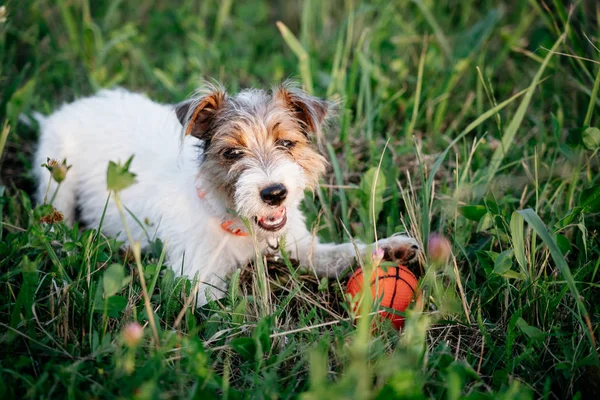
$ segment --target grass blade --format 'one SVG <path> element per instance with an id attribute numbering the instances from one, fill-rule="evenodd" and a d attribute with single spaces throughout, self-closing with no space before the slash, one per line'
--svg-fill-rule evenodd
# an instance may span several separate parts
<path id="1" fill-rule="evenodd" d="M 512 215 L 510 222 L 511 237 L 514 250 L 515 257 L 518 263 L 521 268 L 522 272 L 526 273 L 527 269 L 526 267 L 527 265 L 525 254 L 525 250 L 524 235 L 523 231 L 524 221 L 522 216 L 516 211 Z M 533 278 L 530 274 L 529 279 Z"/>
<path id="2" fill-rule="evenodd" d="M 585 118 L 583 125 L 586 127 L 590 126 L 592 115 L 594 110 L 598 92 L 600 85 L 600 68 L 599 68 L 595 79 L 594 84 L 590 98 L 590 100 Z"/>
<path id="3" fill-rule="evenodd" d="M 438 23 L 433 15 L 424 3 L 420 0 L 412 0 L 418 6 L 422 13 L 425 18 L 433 30 L 435 34 L 438 43 L 441 49 L 448 60 L 452 60 L 452 51 L 447 39 Z"/>
<path id="4" fill-rule="evenodd" d="M 589 315 L 584 305 L 569 267 L 556 242 L 551 236 L 545 225 L 534 210 L 530 209 L 517 211 L 523 218 L 541 238 L 548 248 L 551 256 L 564 278 L 568 287 L 572 294 L 576 302 L 582 327 L 594 349 L 596 348 L 596 342 L 592 332 L 581 319 L 581 317 L 589 322 Z"/>
<path id="5" fill-rule="evenodd" d="M 310 62 L 309 55 L 300 42 L 296 37 L 283 22 L 279 21 L 276 24 L 284 40 L 297 57 L 299 60 L 299 64 L 300 74 L 306 90 L 309 94 L 313 94 L 313 86 L 310 68 Z"/>
<path id="6" fill-rule="evenodd" d="M 409 127 L 406 131 L 406 137 L 409 138 L 412 136 L 412 133 L 416 124 L 419 111 L 421 94 L 422 88 L 423 74 L 424 66 L 427 50 L 427 43 L 425 42 L 422 50 L 420 58 L 418 67 L 417 84 L 414 103 L 413 110 Z"/>
<path id="7" fill-rule="evenodd" d="M 338 190 L 338 195 L 340 200 L 341 212 L 341 216 L 344 226 L 349 227 L 350 223 L 348 219 L 348 202 L 345 190 L 343 189 L 344 183 L 342 172 L 336 157 L 335 152 L 331 144 L 327 143 L 326 146 L 330 157 L 330 161 L 333 169 L 337 184 L 340 188 Z"/>
<path id="8" fill-rule="evenodd" d="M 233 1 L 231 0 L 223 0 L 220 4 L 214 30 L 213 41 L 217 41 L 221 35 L 222 30 L 224 25 L 226 21 L 229 17 Z"/>
<path id="9" fill-rule="evenodd" d="M 508 151 L 521 124 L 528 108 L 535 90 L 548 64 L 556 50 L 564 40 L 565 36 L 563 33 L 546 56 L 542 64 L 538 70 L 526 92 L 514 116 L 507 127 L 501 141 L 501 145 L 497 148 L 492 157 L 487 174 L 487 184 L 489 184 L 495 176 L 499 167 Z"/>
<path id="10" fill-rule="evenodd" d="M 10 130 L 10 126 L 6 120 L 0 134 L 0 161 L 2 156 L 4 149 Z"/>

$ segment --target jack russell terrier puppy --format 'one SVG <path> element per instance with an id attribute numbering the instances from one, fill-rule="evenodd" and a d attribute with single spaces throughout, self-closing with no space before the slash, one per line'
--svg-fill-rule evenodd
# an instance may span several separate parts
<path id="1" fill-rule="evenodd" d="M 167 243 L 167 262 L 176 274 L 199 279 L 201 284 L 197 299 L 198 306 L 223 296 L 228 275 L 255 258 L 256 250 L 267 253 L 277 249 L 280 237 L 290 256 L 321 276 L 336 277 L 349 267 L 355 257 L 364 256 L 372 247 L 359 243 L 323 244 L 308 231 L 300 206 L 306 190 L 314 190 L 325 170 L 327 160 L 316 151 L 312 143 L 321 133 L 322 126 L 331 108 L 330 103 L 307 94 L 292 84 L 286 83 L 269 90 L 248 89 L 231 96 L 219 84 L 207 85 L 192 98 L 174 106 L 153 102 L 144 96 L 120 89 L 100 91 L 97 95 L 65 105 L 48 117 L 37 116 L 41 129 L 40 141 L 35 157 L 35 172 L 38 178 L 37 201 L 41 203 L 48 193 L 54 193 L 57 183 L 51 180 L 47 169 L 40 166 L 49 158 L 66 161 L 72 166 L 54 198 L 53 206 L 63 214 L 66 223 L 73 223 L 77 208 L 84 225 L 98 229 L 108 194 L 106 176 L 108 161 L 126 160 L 134 154 L 130 170 L 137 175 L 137 182 L 120 193 L 123 204 L 140 221 L 149 221 L 152 225 L 142 226 L 128 212 L 126 218 L 133 237 L 146 247 L 149 237 L 155 236 Z M 387 260 L 403 263 L 416 259 L 421 248 L 415 240 L 402 234 L 377 241 Z M 124 230 L 115 202 L 109 202 L 102 226 L 103 234 L 115 236 Z"/>

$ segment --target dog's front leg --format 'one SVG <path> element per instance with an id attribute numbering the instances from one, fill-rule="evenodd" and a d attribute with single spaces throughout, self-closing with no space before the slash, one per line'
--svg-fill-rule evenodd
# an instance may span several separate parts
<path id="1" fill-rule="evenodd" d="M 412 262 L 417 259 L 420 249 L 418 242 L 410 237 L 398 234 L 378 241 L 377 246 L 373 244 L 368 245 L 359 242 L 339 244 L 329 243 L 319 243 L 318 239 L 306 231 L 306 236 L 292 236 L 287 247 L 293 257 L 298 259 L 301 264 L 313 269 L 318 276 L 338 277 L 355 261 L 357 256 L 363 259 L 371 253 L 376 247 L 383 250 L 385 260 L 403 264 Z"/>

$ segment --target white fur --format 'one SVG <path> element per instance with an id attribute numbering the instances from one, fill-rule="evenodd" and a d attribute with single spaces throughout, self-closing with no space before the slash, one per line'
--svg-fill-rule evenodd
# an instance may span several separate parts
<path id="1" fill-rule="evenodd" d="M 208 296 L 221 297 L 226 277 L 236 269 L 256 257 L 252 238 L 232 235 L 220 227 L 225 209 L 216 197 L 198 198 L 196 186 L 202 183 L 202 176 L 198 176 L 198 140 L 189 136 L 181 141 L 182 127 L 172 106 L 155 103 L 143 96 L 122 90 L 111 90 L 65 105 L 48 118 L 38 118 L 41 126 L 39 147 L 35 157 L 35 172 L 38 179 L 37 202 L 43 202 L 50 173 L 40 166 L 49 157 L 61 161 L 66 158 L 71 167 L 54 201 L 54 206 L 64 214 L 67 223 L 73 223 L 76 205 L 80 207 L 82 221 L 93 228 L 98 226 L 108 194 L 106 187 L 106 174 L 108 161 L 124 161 L 135 154 L 130 170 L 137 174 L 137 183 L 119 193 L 124 204 L 140 221 L 149 221 L 149 225 L 142 227 L 127 212 L 127 222 L 134 238 L 146 246 L 149 238 L 157 237 L 167 244 L 167 262 L 177 275 L 196 276 L 203 282 L 198 298 L 198 304 L 205 304 Z M 310 266 L 320 275 L 336 276 L 344 270 L 357 253 L 353 244 L 319 244 L 306 228 L 304 217 L 298 208 L 306 185 L 300 178 L 299 166 L 292 162 L 284 161 L 266 166 L 254 165 L 240 178 L 235 191 L 239 213 L 261 215 L 266 207 L 261 201 L 257 189 L 271 182 L 284 182 L 289 192 L 286 202 L 288 223 L 284 229 L 288 251 L 304 265 Z M 103 233 L 125 240 L 122 223 L 114 202 L 110 200 L 103 224 Z M 417 244 L 413 239 L 403 236 L 395 236 L 380 241 L 379 246 L 408 248 Z M 267 249 L 267 236 L 259 238 L 260 252 Z M 51 197 L 57 187 L 53 181 L 48 191 Z M 358 244 L 360 253 L 366 252 L 367 246 Z M 247 101 L 252 101 L 253 94 L 246 93 Z"/>
<path id="2" fill-rule="evenodd" d="M 269 207 L 261 199 L 257 188 L 264 187 L 270 184 L 277 183 L 283 184 L 288 189 L 288 194 L 285 202 L 287 207 L 297 208 L 304 196 L 304 191 L 306 187 L 306 183 L 304 179 L 304 174 L 298 164 L 284 159 L 279 162 L 262 167 L 259 165 L 253 165 L 246 169 L 241 175 L 236 186 L 235 197 L 238 212 L 242 215 L 263 215 L 269 212 Z"/>

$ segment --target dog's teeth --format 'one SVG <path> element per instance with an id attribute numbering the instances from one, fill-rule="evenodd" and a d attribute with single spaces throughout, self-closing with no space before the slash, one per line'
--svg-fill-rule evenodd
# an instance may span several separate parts
<path id="1" fill-rule="evenodd" d="M 282 222 L 283 221 L 283 217 L 280 217 L 275 219 L 271 217 L 269 217 L 264 223 L 264 224 L 269 226 L 276 225 Z"/>
<path id="2" fill-rule="evenodd" d="M 286 221 L 286 208 L 280 208 L 269 214 L 260 218 L 257 218 L 257 222 L 264 228 L 268 230 L 271 229 L 280 229 Z"/>

